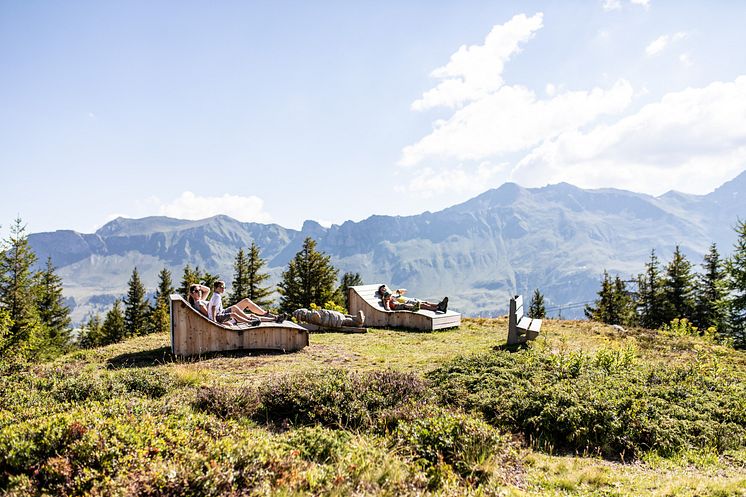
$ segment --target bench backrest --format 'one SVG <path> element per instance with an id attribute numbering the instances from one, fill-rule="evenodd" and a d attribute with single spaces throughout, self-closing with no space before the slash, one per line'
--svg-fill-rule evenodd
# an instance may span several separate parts
<path id="1" fill-rule="evenodd" d="M 510 311 L 509 318 L 510 322 L 509 325 L 514 328 L 520 320 L 524 314 L 523 298 L 521 295 L 517 295 L 510 299 Z"/>

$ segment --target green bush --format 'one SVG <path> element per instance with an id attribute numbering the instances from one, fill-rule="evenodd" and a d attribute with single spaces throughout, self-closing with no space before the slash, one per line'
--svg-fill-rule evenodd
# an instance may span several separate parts
<path id="1" fill-rule="evenodd" d="M 649 451 L 668 456 L 687 449 L 715 448 L 718 452 L 746 445 L 746 389 L 742 373 L 735 371 L 724 372 L 715 357 L 704 357 L 697 361 L 681 364 L 652 365 L 639 362 L 629 350 L 605 349 L 594 354 L 572 353 L 553 353 L 533 349 L 518 353 L 498 352 L 476 357 L 458 359 L 431 373 L 429 377 L 446 403 L 468 409 L 478 409 L 495 427 L 523 434 L 529 443 L 544 450 L 560 450 L 581 453 L 596 453 L 609 457 L 630 457 Z"/>
<path id="2" fill-rule="evenodd" d="M 443 481 L 448 479 L 451 470 L 461 477 L 472 483 L 481 483 L 492 477 L 496 464 L 503 468 L 517 465 L 509 440 L 488 424 L 481 420 L 465 414 L 442 411 L 439 414 L 425 418 L 401 422 L 394 433 L 394 439 L 397 445 L 414 456 L 430 477 L 431 487 L 439 487 Z"/>
<path id="3" fill-rule="evenodd" d="M 425 382 L 415 375 L 389 371 L 381 371 L 361 374 L 337 369 L 322 372 L 274 378 L 255 388 L 234 389 L 219 387 L 202 387 L 192 404 L 196 409 L 223 417 L 236 416 L 249 417 L 261 423 L 304 425 L 320 424 L 331 428 L 375 428 L 381 430 L 393 427 L 399 419 L 417 416 L 426 410 L 430 392 Z"/>

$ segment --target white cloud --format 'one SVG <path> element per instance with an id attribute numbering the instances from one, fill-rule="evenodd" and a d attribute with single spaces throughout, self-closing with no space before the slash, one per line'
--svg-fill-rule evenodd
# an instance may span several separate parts
<path id="1" fill-rule="evenodd" d="M 665 95 L 660 101 L 645 106 L 636 113 L 609 125 L 598 126 L 586 132 L 571 130 L 538 146 L 521 160 L 513 173 L 513 179 L 526 186 L 535 186 L 562 181 L 567 181 L 582 187 L 612 186 L 655 194 L 659 194 L 671 188 L 694 193 L 707 192 L 742 170 L 746 161 L 746 76 L 741 76 L 732 82 L 714 82 L 703 88 L 688 89 Z"/>
<path id="2" fill-rule="evenodd" d="M 417 175 L 411 179 L 409 183 L 396 186 L 394 191 L 418 194 L 421 198 L 428 198 L 444 192 L 455 193 L 465 193 L 472 194 L 484 191 L 485 185 L 493 183 L 497 178 L 502 177 L 509 166 L 505 163 L 495 165 L 485 161 L 478 165 L 476 171 L 462 165 L 450 169 L 446 172 L 427 167 L 419 170 Z"/>
<path id="3" fill-rule="evenodd" d="M 622 8 L 622 4 L 621 0 L 604 0 L 602 4 L 602 8 L 606 11 L 610 11 L 619 10 Z M 650 0 L 630 0 L 630 4 L 640 6 L 647 10 L 650 8 Z"/>
<path id="4" fill-rule="evenodd" d="M 479 160 L 496 155 L 524 150 L 567 130 L 588 124 L 601 115 L 618 113 L 628 106 L 633 96 L 632 86 L 627 81 L 619 81 L 607 90 L 597 88 L 587 91 L 567 91 L 546 100 L 539 100 L 533 92 L 521 86 L 507 86 L 456 111 L 448 120 L 436 122 L 434 131 L 414 144 L 404 148 L 400 164 L 408 166 L 415 165 L 428 158 L 467 160 Z"/>
<path id="5" fill-rule="evenodd" d="M 679 55 L 679 60 L 683 66 L 687 67 L 691 67 L 694 64 L 689 53 L 683 53 Z"/>
<path id="6" fill-rule="evenodd" d="M 619 0 L 604 0 L 603 4 L 602 5 L 604 10 L 607 11 L 617 10 L 621 9 L 621 1 Z"/>
<path id="7" fill-rule="evenodd" d="M 520 50 L 520 45 L 531 39 L 542 26 L 543 13 L 538 13 L 531 17 L 520 13 L 504 24 L 494 26 L 486 37 L 483 45 L 461 46 L 450 58 L 447 64 L 434 70 L 431 76 L 442 80 L 437 86 L 426 92 L 412 104 L 412 110 L 424 110 L 439 106 L 456 107 L 464 103 L 482 98 L 497 90 L 503 85 L 502 72 L 505 64 L 513 54 Z"/>
<path id="8" fill-rule="evenodd" d="M 243 222 L 257 222 L 266 223 L 271 222 L 271 216 L 263 210 L 264 201 L 260 198 L 255 196 L 242 196 L 226 194 L 216 197 L 205 197 L 196 195 L 189 191 L 185 191 L 177 198 L 165 203 L 155 198 L 148 199 L 147 203 L 157 204 L 157 211 L 161 215 L 182 219 L 198 220 L 220 214 L 224 214 Z"/>
<path id="9" fill-rule="evenodd" d="M 670 44 L 680 41 L 687 37 L 687 33 L 683 32 L 678 32 L 672 35 L 661 35 L 646 46 L 645 51 L 648 56 L 654 56 L 660 53 Z"/>

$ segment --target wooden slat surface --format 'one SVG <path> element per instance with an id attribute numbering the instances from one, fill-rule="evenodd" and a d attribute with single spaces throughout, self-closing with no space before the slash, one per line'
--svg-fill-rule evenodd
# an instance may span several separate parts
<path id="1" fill-rule="evenodd" d="M 175 294 L 171 296 L 172 348 L 174 354 L 186 356 L 225 350 L 250 349 L 293 351 L 299 350 L 308 345 L 308 331 L 291 321 L 280 323 L 268 322 L 255 327 L 243 325 L 233 326 L 221 325 L 210 320 L 192 308 L 181 296 Z"/>

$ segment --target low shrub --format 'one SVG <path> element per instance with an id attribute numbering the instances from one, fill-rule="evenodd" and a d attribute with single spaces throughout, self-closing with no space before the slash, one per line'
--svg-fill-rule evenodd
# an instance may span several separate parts
<path id="1" fill-rule="evenodd" d="M 483 484 L 497 473 L 496 468 L 500 468 L 499 473 L 505 475 L 517 467 L 517 460 L 508 437 L 502 435 L 494 428 L 480 419 L 463 413 L 455 413 L 442 410 L 439 414 L 424 418 L 400 423 L 393 435 L 395 442 L 400 448 L 414 457 L 430 477 L 430 486 L 436 488 L 449 479 L 451 471 L 472 484 Z"/>
<path id="2" fill-rule="evenodd" d="M 260 423 L 269 423 L 276 426 L 320 424 L 327 427 L 348 429 L 371 428 L 381 431 L 394 428 L 399 419 L 408 419 L 419 415 L 428 409 L 427 402 L 432 395 L 424 381 L 415 375 L 390 371 L 359 373 L 335 369 L 322 372 L 274 378 L 254 388 L 201 387 L 192 404 L 196 409 L 222 417 L 243 416 L 251 418 Z"/>
<path id="3" fill-rule="evenodd" d="M 481 411 L 487 420 L 496 427 L 523 434 L 528 442 L 541 449 L 600 454 L 607 457 L 631 457 L 650 450 L 665 456 L 689 449 L 715 448 L 718 452 L 746 445 L 746 387 L 742 372 L 724 370 L 715 357 L 703 357 L 689 363 L 653 365 L 639 362 L 626 350 L 603 349 L 595 354 L 550 352 L 532 349 L 519 353 L 497 352 L 475 357 L 457 359 L 428 375 L 441 397 L 448 404 Z"/>

